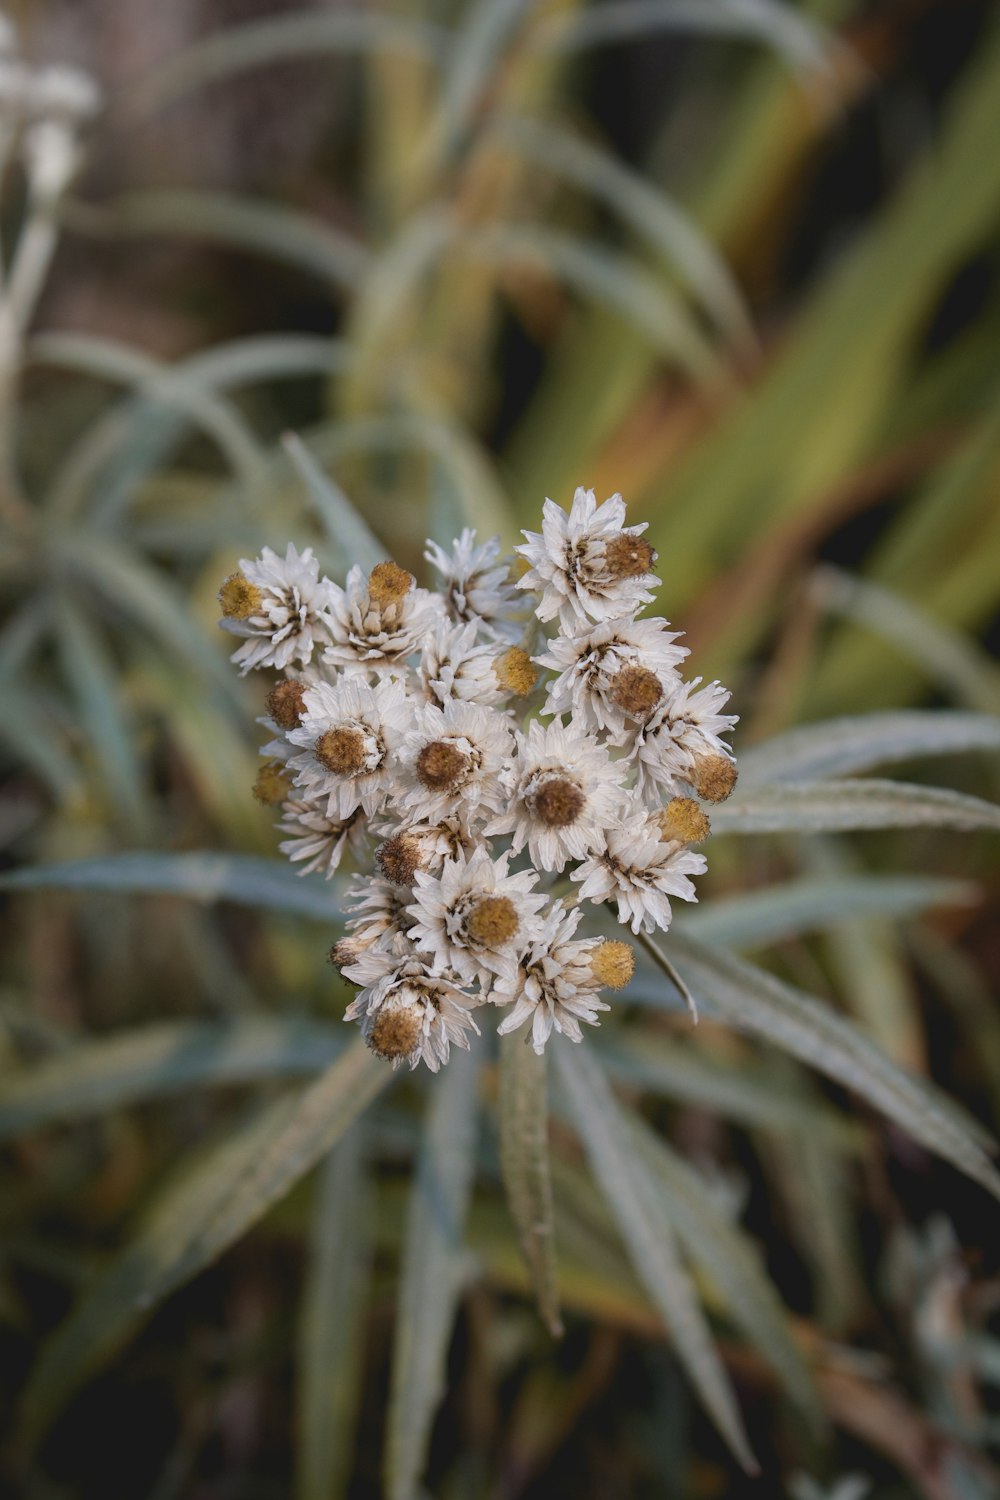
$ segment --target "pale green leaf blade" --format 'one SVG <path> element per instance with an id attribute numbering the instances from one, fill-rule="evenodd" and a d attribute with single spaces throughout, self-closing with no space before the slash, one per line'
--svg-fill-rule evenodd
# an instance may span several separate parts
<path id="1" fill-rule="evenodd" d="M 3 674 L 0 683 L 4 712 L 0 716 L 0 745 L 4 745 L 26 764 L 62 803 L 72 802 L 80 794 L 80 776 L 79 769 L 62 743 L 58 730 L 36 694 L 29 691 L 7 674 Z"/>
<path id="2" fill-rule="evenodd" d="M 367 571 L 386 557 L 385 549 L 371 531 L 359 513 L 333 479 L 322 470 L 305 444 L 295 434 L 287 434 L 283 441 L 285 451 L 303 481 L 329 538 L 349 566 L 358 563 Z"/>
<path id="3" fill-rule="evenodd" d="M 748 1473 L 757 1471 L 733 1392 L 663 1214 L 659 1185 L 635 1150 L 630 1125 L 588 1044 L 555 1046 L 554 1052 L 557 1077 L 596 1177 L 609 1204 L 636 1269 L 650 1297 L 670 1331 L 676 1352 L 722 1435 Z"/>
<path id="4" fill-rule="evenodd" d="M 0 1073 L 0 1142 L 42 1127 L 109 1115 L 114 1110 L 199 1087 L 217 1087 L 286 1076 L 312 1075 L 331 1063 L 347 1044 L 345 1027 L 303 1016 L 243 1015 L 230 1022 L 177 1021 L 118 1031 L 109 1035 L 77 1042 L 35 1064 Z"/>
<path id="5" fill-rule="evenodd" d="M 260 857 L 203 852 L 165 854 L 143 852 L 104 856 L 56 864 L 30 867 L 0 875 L 0 888 L 11 890 L 50 889 L 179 895 L 205 904 L 226 901 L 328 921 L 337 919 L 337 906 L 329 884 L 316 877 L 298 875 L 287 862 Z"/>
<path id="6" fill-rule="evenodd" d="M 702 946 L 678 935 L 670 940 L 671 959 L 697 1000 L 709 1012 L 741 1031 L 770 1041 L 860 1095 L 934 1153 L 939 1154 L 1000 1198 L 1000 1177 L 979 1142 L 994 1147 L 988 1133 L 931 1084 L 899 1068 L 870 1039 L 825 1004 L 735 956 Z"/>
<path id="7" fill-rule="evenodd" d="M 136 1237 L 115 1257 L 46 1346 L 33 1373 L 24 1400 L 24 1422 L 29 1434 L 35 1438 L 87 1375 L 115 1352 L 157 1303 L 215 1259 L 253 1225 L 328 1151 L 389 1080 L 392 1074 L 358 1041 L 313 1083 L 295 1095 L 281 1097 L 206 1152 L 158 1195 Z"/>
<path id="8" fill-rule="evenodd" d="M 453 43 L 436 110 L 428 128 L 426 139 L 418 149 L 423 170 L 431 163 L 447 160 L 453 153 L 491 81 L 495 79 L 499 62 L 525 12 L 531 10 L 533 0 L 475 0 L 465 8 L 462 23 Z"/>
<path id="9" fill-rule="evenodd" d="M 980 895 L 974 883 L 931 876 L 857 875 L 802 878 L 730 897 L 721 897 L 697 908 L 677 913 L 674 930 L 695 936 L 702 941 L 743 949 L 755 949 L 848 922 L 853 918 L 875 916 L 906 918 L 936 906 L 973 904 Z"/>
<path id="10" fill-rule="evenodd" d="M 712 810 L 713 833 L 752 834 L 778 832 L 813 833 L 892 828 L 948 828 L 963 831 L 1000 829 L 1000 806 L 976 797 L 941 788 L 886 780 L 867 779 L 802 783 L 791 782 L 775 786 L 759 785 L 738 793 L 727 803 Z"/>
<path id="11" fill-rule="evenodd" d="M 555 1234 L 547 1123 L 546 1057 L 537 1055 L 522 1036 L 511 1034 L 500 1039 L 500 1140 L 502 1173 L 510 1210 L 517 1229 L 522 1254 L 530 1273 L 541 1316 L 554 1337 L 563 1333 L 559 1310 L 555 1248 Z"/>
<path id="12" fill-rule="evenodd" d="M 663 1210 L 690 1259 L 706 1273 L 726 1304 L 732 1319 L 775 1370 L 792 1402 L 798 1407 L 815 1432 L 823 1431 L 824 1419 L 813 1375 L 790 1332 L 788 1317 L 749 1237 L 719 1209 L 697 1175 L 679 1155 L 635 1115 L 629 1120 L 637 1150 L 643 1155 L 661 1188 Z"/>
<path id="13" fill-rule="evenodd" d="M 324 1164 L 319 1175 L 300 1321 L 297 1400 L 298 1424 L 296 1500 L 339 1500 L 346 1496 L 350 1473 L 350 1450 L 359 1409 L 364 1368 L 364 1315 L 371 1275 L 370 1206 L 365 1186 L 362 1126 L 356 1125 L 345 1135 Z"/>
<path id="14" fill-rule="evenodd" d="M 427 1453 L 433 1419 L 444 1388 L 446 1355 L 460 1290 L 467 1273 L 468 1257 L 463 1248 L 464 1223 L 472 1184 L 476 1144 L 478 1063 L 475 1055 L 454 1051 L 450 1061 L 433 1083 L 433 1100 L 421 1147 L 416 1177 L 411 1191 L 399 1295 L 387 1422 L 385 1481 L 387 1500 L 415 1500 Z"/>
<path id="15" fill-rule="evenodd" d="M 911 710 L 844 717 L 798 727 L 740 753 L 740 786 L 772 785 L 777 782 L 825 780 L 912 758 L 976 751 L 1000 751 L 1000 716 L 960 711 L 929 711 Z"/>

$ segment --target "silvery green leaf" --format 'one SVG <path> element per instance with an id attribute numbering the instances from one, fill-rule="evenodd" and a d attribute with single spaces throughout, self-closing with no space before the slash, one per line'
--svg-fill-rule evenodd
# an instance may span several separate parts
<path id="1" fill-rule="evenodd" d="M 734 795 L 729 802 L 712 810 L 713 833 L 747 834 L 778 832 L 812 833 L 891 828 L 943 827 L 959 830 L 1000 829 L 1000 807 L 983 799 L 942 788 L 885 780 L 866 779 L 753 786 Z"/>
<path id="2" fill-rule="evenodd" d="M 740 788 L 788 782 L 819 781 L 914 758 L 981 750 L 1000 751 L 1000 716 L 954 710 L 878 712 L 833 719 L 799 727 L 742 751 L 739 762 Z"/>
<path id="3" fill-rule="evenodd" d="M 549 1164 L 548 1119 L 545 1054 L 538 1056 L 521 1035 L 510 1034 L 500 1039 L 500 1141 L 502 1173 L 511 1213 L 516 1225 L 523 1257 L 530 1273 L 541 1316 L 554 1337 L 563 1332 L 559 1311 L 552 1192 Z"/>
<path id="4" fill-rule="evenodd" d="M 319 1079 L 296 1093 L 283 1095 L 180 1169 L 174 1180 L 157 1195 L 136 1235 L 104 1270 L 42 1351 L 25 1393 L 23 1421 L 28 1436 L 35 1439 L 84 1378 L 115 1352 L 161 1300 L 211 1262 L 261 1218 L 328 1151 L 392 1076 L 358 1039 Z"/>
<path id="5" fill-rule="evenodd" d="M 328 883 L 317 877 L 299 876 L 288 862 L 261 857 L 203 852 L 179 854 L 128 853 L 29 867 L 0 875 L 0 889 L 17 890 L 53 889 L 131 893 L 174 894 L 205 903 L 227 901 L 329 921 L 337 919 L 336 899 Z"/>
<path id="6" fill-rule="evenodd" d="M 331 476 L 323 471 L 304 443 L 293 433 L 283 439 L 284 449 L 304 483 L 330 540 L 348 566 L 358 562 L 367 572 L 386 556 L 385 549 L 370 530 L 363 518 Z"/>
<path id="7" fill-rule="evenodd" d="M 875 1043 L 823 1003 L 733 955 L 704 947 L 688 938 L 671 935 L 671 959 L 704 1009 L 739 1030 L 767 1039 L 857 1093 L 928 1148 L 952 1162 L 995 1195 L 1000 1197 L 1000 1177 L 980 1144 L 994 1145 L 987 1132 L 929 1083 L 905 1072 L 882 1053 Z"/>
<path id="8" fill-rule="evenodd" d="M 216 1087 L 272 1078 L 310 1076 L 330 1064 L 347 1044 L 346 1027 L 301 1016 L 242 1015 L 230 1022 L 176 1021 L 141 1027 L 71 1044 L 39 1062 L 0 1073 L 0 1141 L 51 1125 L 108 1115 L 117 1109 L 199 1087 Z"/>
<path id="9" fill-rule="evenodd" d="M 474 0 L 464 7 L 460 26 L 452 43 L 444 77 L 440 86 L 438 102 L 425 139 L 417 149 L 422 169 L 429 163 L 448 159 L 465 131 L 487 88 L 496 75 L 511 37 L 526 12 L 531 12 L 534 0 Z"/>
<path id="10" fill-rule="evenodd" d="M 576 1129 L 584 1145 L 595 1176 L 613 1213 L 638 1275 L 671 1334 L 675 1350 L 711 1416 L 737 1458 L 749 1473 L 757 1470 L 735 1398 L 691 1284 L 682 1263 L 664 1210 L 660 1185 L 635 1147 L 632 1129 L 588 1043 L 570 1047 L 562 1037 L 553 1038 L 556 1073 Z"/>
<path id="11" fill-rule="evenodd" d="M 357 1420 L 364 1369 L 364 1316 L 371 1273 L 370 1206 L 365 1188 L 364 1139 L 360 1123 L 350 1128 L 319 1170 L 300 1318 L 297 1384 L 298 1440 L 295 1500 L 339 1500 L 346 1495 L 350 1472 L 350 1448 Z"/>
<path id="12" fill-rule="evenodd" d="M 788 1316 L 760 1262 L 758 1251 L 741 1228 L 720 1210 L 695 1171 L 637 1116 L 628 1118 L 636 1146 L 655 1177 L 662 1194 L 663 1210 L 691 1261 L 707 1275 L 726 1304 L 732 1322 L 741 1329 L 777 1373 L 790 1399 L 797 1405 L 815 1432 L 821 1431 L 825 1422 L 812 1373 L 790 1332 Z"/>
<path id="13" fill-rule="evenodd" d="M 416 1178 L 411 1189 L 399 1292 L 387 1421 L 385 1480 L 387 1500 L 415 1500 L 426 1459 L 433 1419 L 444 1389 L 446 1356 L 460 1291 L 468 1272 L 469 1258 L 463 1247 L 464 1225 L 473 1176 L 476 1146 L 478 1060 L 475 1054 L 453 1049 L 450 1063 L 432 1081 L 432 1102 L 420 1149 Z"/>
<path id="14" fill-rule="evenodd" d="M 730 897 L 722 897 L 688 911 L 678 911 L 673 930 L 707 941 L 741 949 L 756 949 L 813 931 L 835 927 L 858 916 L 908 917 L 935 906 L 972 904 L 979 898 L 978 888 L 970 882 L 927 876 L 858 875 L 807 877 Z"/>

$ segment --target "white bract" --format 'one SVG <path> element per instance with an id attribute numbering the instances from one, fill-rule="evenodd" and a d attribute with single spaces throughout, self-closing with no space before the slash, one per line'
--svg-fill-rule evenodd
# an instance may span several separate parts
<path id="1" fill-rule="evenodd" d="M 345 1012 L 377 1056 L 435 1071 L 478 1030 L 470 1012 L 487 1003 L 507 1011 L 498 1028 L 504 1034 L 527 1025 L 527 1040 L 540 1053 L 555 1032 L 575 1043 L 609 1006 L 600 993 L 627 984 L 634 962 L 628 943 L 576 933 L 594 905 L 606 905 L 637 934 L 669 929 L 672 900 L 696 900 L 692 877 L 705 872 L 706 858 L 689 847 L 709 832 L 700 801 L 720 801 L 736 780 L 725 689 L 680 676 L 687 652 L 664 618 L 637 618 L 652 596 L 654 554 L 616 495 L 598 505 L 593 492 L 580 489 L 568 513 L 546 500 L 542 530 L 517 549 L 530 566 L 516 582 L 496 538 L 482 545 L 468 529 L 448 550 L 430 541 L 425 555 L 441 577 L 438 591 L 421 588 L 408 571 L 387 560 L 366 574 L 353 566 L 343 588 L 320 574 L 310 551 L 244 561 L 220 591 L 226 628 L 246 637 L 235 658 L 242 670 L 276 669 L 261 721 L 269 736 L 257 796 L 281 805 L 281 850 L 306 874 L 331 875 L 350 857 L 357 874 L 343 901 L 346 931 L 331 950 L 331 960 L 359 991 Z M 558 627 L 533 658 L 526 653 L 544 623 L 558 619 Z M 520 618 L 533 595 L 534 621 Z"/>

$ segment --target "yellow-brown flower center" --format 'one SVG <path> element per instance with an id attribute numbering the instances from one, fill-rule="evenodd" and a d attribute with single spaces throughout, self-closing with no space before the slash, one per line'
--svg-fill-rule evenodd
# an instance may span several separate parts
<path id="1" fill-rule="evenodd" d="M 663 695 L 662 685 L 657 675 L 649 669 L 638 665 L 626 665 L 613 677 L 609 691 L 609 696 L 612 702 L 627 715 L 635 719 L 644 720 L 653 712 Z"/>
<path id="2" fill-rule="evenodd" d="M 512 647 L 499 655 L 494 662 L 494 673 L 503 688 L 518 696 L 524 696 L 532 692 L 536 679 L 536 672 L 527 653 L 519 648 Z"/>
<path id="3" fill-rule="evenodd" d="M 544 781 L 531 796 L 530 803 L 533 813 L 540 821 L 553 828 L 567 827 L 576 821 L 584 809 L 586 802 L 585 794 L 577 783 L 567 778 L 555 776 Z"/>
<path id="4" fill-rule="evenodd" d="M 277 760 L 269 760 L 262 765 L 255 780 L 252 791 L 256 800 L 265 806 L 274 806 L 280 804 L 291 794 L 292 782 L 282 762 Z"/>
<path id="5" fill-rule="evenodd" d="M 282 730 L 289 730 L 300 725 L 304 709 L 304 700 L 305 684 L 292 678 L 278 682 L 272 689 L 266 699 L 265 706 L 267 713 Z"/>
<path id="6" fill-rule="evenodd" d="M 448 741 L 441 740 L 428 743 L 423 746 L 416 759 L 415 767 L 418 778 L 424 787 L 431 791 L 446 791 L 456 786 L 469 769 L 470 763 L 469 757 Z"/>
<path id="7" fill-rule="evenodd" d="M 379 1009 L 367 1039 L 368 1046 L 377 1057 L 389 1060 L 408 1056 L 419 1046 L 422 1034 L 422 1013 L 416 1006 L 387 1006 Z"/>
<path id="8" fill-rule="evenodd" d="M 601 943 L 594 951 L 591 958 L 591 970 L 601 985 L 616 990 L 625 986 L 631 979 L 634 971 L 635 961 L 633 951 L 629 944 L 618 940 L 609 940 Z"/>
<path id="9" fill-rule="evenodd" d="M 250 582 L 241 572 L 237 571 L 230 575 L 224 582 L 218 592 L 218 597 L 224 618 L 246 620 L 258 612 L 263 598 L 262 590 L 256 585 Z"/>
<path id="10" fill-rule="evenodd" d="M 501 895 L 485 896 L 475 904 L 465 921 L 466 932 L 474 944 L 480 947 L 493 948 L 511 940 L 517 934 L 520 924 L 516 908 L 511 898 Z"/>
<path id="11" fill-rule="evenodd" d="M 607 572 L 614 579 L 619 579 L 639 577 L 649 573 L 656 559 L 655 550 L 641 537 L 625 532 L 621 532 L 606 541 L 604 555 Z"/>
<path id="12" fill-rule="evenodd" d="M 379 845 L 375 852 L 375 860 L 384 877 L 395 884 L 407 886 L 412 884 L 415 874 L 422 864 L 420 844 L 416 838 L 405 833 L 395 835 Z"/>
<path id="13" fill-rule="evenodd" d="M 737 778 L 737 771 L 735 765 L 727 756 L 720 754 L 710 754 L 696 758 L 694 771 L 691 779 L 699 797 L 712 803 L 718 803 L 729 797 L 735 786 Z"/>
<path id="14" fill-rule="evenodd" d="M 674 840 L 688 844 L 697 844 L 707 838 L 710 832 L 710 822 L 707 815 L 693 798 L 675 797 L 664 806 L 657 819 L 662 837 L 667 840 Z"/>
<path id="15" fill-rule="evenodd" d="M 360 770 L 364 763 L 364 738 L 360 730 L 350 727 L 340 727 L 325 732 L 316 742 L 315 753 L 317 759 L 330 773 L 345 776 Z"/>
<path id="16" fill-rule="evenodd" d="M 415 584 L 415 580 L 411 574 L 393 561 L 387 560 L 376 565 L 371 571 L 368 581 L 368 590 L 370 599 L 381 608 L 400 602 Z"/>

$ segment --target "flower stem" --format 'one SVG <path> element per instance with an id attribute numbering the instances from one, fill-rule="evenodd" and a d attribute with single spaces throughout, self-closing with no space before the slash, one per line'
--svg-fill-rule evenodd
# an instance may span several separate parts
<path id="1" fill-rule="evenodd" d="M 649 935 L 640 931 L 637 935 L 639 943 L 678 990 L 687 1005 L 693 1024 L 697 1024 L 699 1017 L 696 1003 L 686 984 L 672 964 L 657 944 Z"/>

